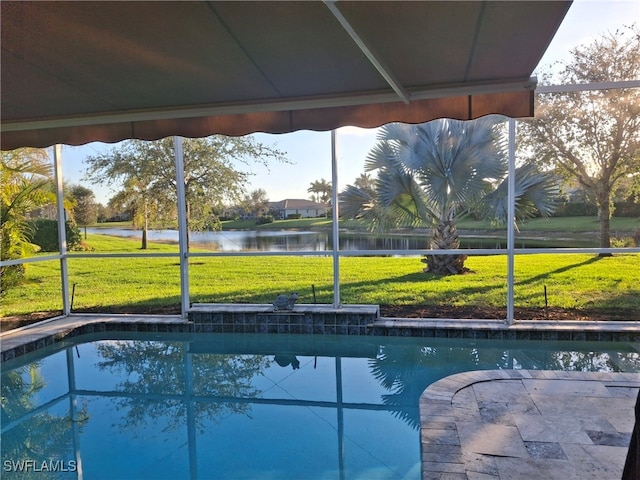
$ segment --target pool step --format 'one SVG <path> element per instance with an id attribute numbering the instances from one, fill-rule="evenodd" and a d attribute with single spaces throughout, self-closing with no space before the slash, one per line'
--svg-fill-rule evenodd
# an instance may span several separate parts
<path id="1" fill-rule="evenodd" d="M 313 334 L 369 335 L 368 327 L 380 317 L 380 308 L 376 305 L 343 305 L 337 308 L 331 305 L 313 304 L 296 304 L 292 310 L 276 310 L 272 304 L 238 304 L 198 303 L 192 305 L 188 312 L 188 319 L 195 324 L 195 331 L 217 333 L 288 333 Z"/>

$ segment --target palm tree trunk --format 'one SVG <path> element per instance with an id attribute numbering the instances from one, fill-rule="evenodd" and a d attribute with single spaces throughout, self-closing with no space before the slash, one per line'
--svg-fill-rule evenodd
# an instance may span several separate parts
<path id="1" fill-rule="evenodd" d="M 463 265 L 468 255 L 426 255 L 422 262 L 427 264 L 427 268 L 424 269 L 425 272 L 442 275 L 447 275 L 464 273 L 470 271 Z M 440 223 L 434 230 L 431 242 L 431 247 L 433 250 L 458 249 L 460 244 L 456 227 L 454 223 L 449 220 Z"/>

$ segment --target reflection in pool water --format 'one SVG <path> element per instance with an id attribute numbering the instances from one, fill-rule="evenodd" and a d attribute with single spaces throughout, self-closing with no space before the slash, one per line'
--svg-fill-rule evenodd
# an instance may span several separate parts
<path id="1" fill-rule="evenodd" d="M 44 350 L 34 355 L 2 364 L 2 478 L 196 478 L 397 479 L 420 478 L 418 399 L 425 388 L 436 380 L 461 371 L 503 368 L 551 369 L 597 371 L 640 371 L 640 356 L 632 344 L 432 339 L 275 335 L 115 334 L 108 340 L 87 336 L 78 344 Z"/>

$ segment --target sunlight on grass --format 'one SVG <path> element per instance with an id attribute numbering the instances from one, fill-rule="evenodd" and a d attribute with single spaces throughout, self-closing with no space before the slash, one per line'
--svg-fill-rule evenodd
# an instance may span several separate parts
<path id="1" fill-rule="evenodd" d="M 544 307 L 544 287 L 547 286 L 548 306 L 566 308 L 588 308 L 593 307 L 640 308 L 640 286 L 637 282 L 637 276 L 640 271 L 640 254 L 619 255 L 608 257 L 576 254 L 574 255 L 525 255 L 516 257 L 515 266 L 515 299 L 517 305 Z"/>
<path id="2" fill-rule="evenodd" d="M 271 303 L 278 294 L 296 292 L 299 296 L 299 303 L 314 303 L 313 286 L 315 286 L 316 298 L 317 303 L 332 303 L 332 258 L 324 257 L 213 257 L 193 259 L 190 269 L 190 283 L 191 297 L 194 302 L 245 303 Z"/>
<path id="3" fill-rule="evenodd" d="M 340 259 L 340 297 L 343 304 L 474 306 L 504 307 L 506 302 L 506 255 L 469 256 L 466 264 L 472 272 L 466 275 L 440 276 L 423 273 L 424 266 L 419 257 L 345 257 Z M 544 289 L 546 285 L 548 306 L 562 308 L 628 309 L 635 316 L 640 312 L 640 286 L 637 282 L 640 254 L 630 254 L 601 258 L 590 254 L 518 255 L 515 262 L 515 306 L 541 308 L 545 306 Z M 300 303 L 333 303 L 332 256 L 312 257 L 269 256 L 265 257 L 191 257 L 189 270 L 191 302 L 242 303 L 271 303 L 278 293 L 298 292 Z M 180 308 L 180 270 L 177 258 L 84 258 L 82 253 L 68 260 L 70 288 L 75 284 L 74 311 L 128 311 L 143 312 L 167 307 Z M 58 260 L 28 264 L 25 284 L 8 291 L 2 300 L 2 316 L 62 309 L 60 269 Z M 90 234 L 87 242 L 98 251 L 115 252 L 140 252 L 137 240 Z M 178 253 L 177 245 L 151 243 L 149 253 Z"/>

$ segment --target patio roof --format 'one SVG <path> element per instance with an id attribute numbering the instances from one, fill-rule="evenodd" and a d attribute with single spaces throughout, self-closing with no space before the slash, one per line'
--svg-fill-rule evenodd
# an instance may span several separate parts
<path id="1" fill-rule="evenodd" d="M 516 117 L 532 116 L 535 80 L 530 77 L 569 8 L 571 1 L 378 2 L 374 1 L 235 2 L 1 2 L 1 89 L 2 150 L 26 146 L 44 147 L 56 143 L 76 145 L 94 141 L 113 142 L 128 138 L 155 139 L 173 135 L 195 137 L 216 134 L 241 135 L 257 131 L 280 133 L 303 129 L 328 130 L 345 125 L 372 127 L 393 121 L 417 123 L 441 117 L 469 119 L 493 113 Z"/>

